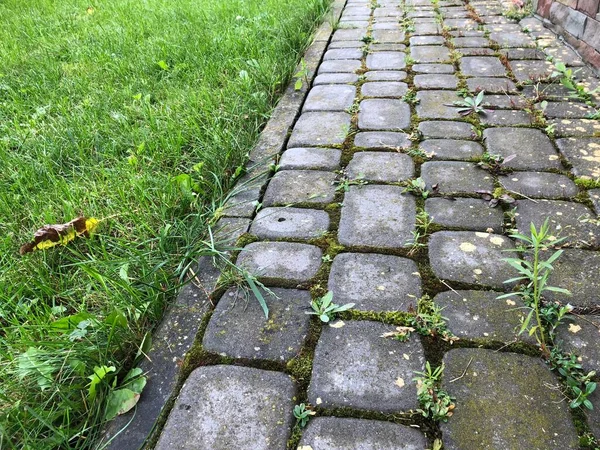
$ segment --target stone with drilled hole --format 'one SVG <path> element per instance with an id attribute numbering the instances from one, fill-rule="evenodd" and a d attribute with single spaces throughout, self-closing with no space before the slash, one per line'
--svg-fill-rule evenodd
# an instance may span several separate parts
<path id="1" fill-rule="evenodd" d="M 324 170 L 334 170 L 340 167 L 341 151 L 337 149 L 323 148 L 290 148 L 285 151 L 282 156 L 279 165 L 281 170 L 303 169 Z"/>
<path id="2" fill-rule="evenodd" d="M 257 450 L 285 449 L 293 424 L 292 412 L 294 405 L 295 387 L 290 377 L 282 373 L 251 368 L 225 365 L 218 365 L 209 367 L 201 367 L 194 370 L 187 379 L 173 407 L 155 448 L 159 450 L 165 450 L 199 448 L 217 450 L 225 450 L 249 448 Z M 248 411 L 260 411 L 260 414 L 248 414 Z"/>
<path id="3" fill-rule="evenodd" d="M 264 206 L 284 205 L 300 203 L 319 204 L 325 204 L 329 203 L 333 200 L 335 193 L 335 187 L 333 183 L 336 177 L 335 173 L 313 170 L 281 170 L 271 180 L 265 193 L 263 201 Z"/>
<path id="4" fill-rule="evenodd" d="M 278 239 L 283 238 L 306 239 L 315 238 L 323 235 L 329 228 L 329 215 L 324 211 L 300 208 L 281 207 L 283 208 L 265 208 L 259 211 L 251 226 L 250 232 L 262 239 Z"/>
<path id="5" fill-rule="evenodd" d="M 311 381 L 308 391 L 308 397 L 311 404 L 327 408 L 346 407 L 357 409 L 389 413 L 409 410 L 417 407 L 416 387 L 412 380 L 415 371 L 423 371 L 425 360 L 422 346 L 417 336 L 411 337 L 409 341 L 402 343 L 392 339 L 380 337 L 384 333 L 394 331 L 395 327 L 376 322 L 364 321 L 348 321 L 340 328 L 324 327 L 315 351 Z"/>
<path id="6" fill-rule="evenodd" d="M 448 450 L 481 449 L 529 449 L 542 450 L 555 449 L 574 450 L 579 448 L 578 436 L 571 419 L 568 403 L 564 401 L 559 382 L 540 358 L 485 349 L 453 349 L 444 356 L 445 369 L 442 386 L 448 393 L 456 398 L 456 409 L 448 422 L 441 424 L 444 448 Z"/>
<path id="7" fill-rule="evenodd" d="M 352 186 L 346 194 L 341 212 L 341 217 L 338 236 L 339 241 L 342 245 L 353 246 L 363 246 L 383 248 L 401 248 L 410 246 L 410 242 L 415 222 L 416 206 L 414 197 L 407 194 L 402 194 L 403 188 L 398 186 Z"/>
<path id="8" fill-rule="evenodd" d="M 328 288 L 333 291 L 335 302 L 339 304 L 355 303 L 355 309 L 366 311 L 407 311 L 410 306 L 416 307 L 417 300 L 421 295 L 421 282 L 417 266 L 412 260 L 389 255 L 354 253 L 344 253 L 336 256 L 333 262 L 329 278 Z"/>
<path id="9" fill-rule="evenodd" d="M 453 161 L 430 161 L 423 164 L 421 168 L 421 177 L 426 184 L 428 189 L 432 190 L 434 185 L 438 185 L 438 192 L 443 193 L 468 193 L 473 194 L 480 190 L 492 191 L 494 189 L 492 176 L 487 172 L 479 168 L 474 163 Z"/>
<path id="10" fill-rule="evenodd" d="M 516 253 L 508 250 L 513 249 L 515 244 L 509 238 L 500 235 L 481 232 L 443 231 L 435 233 L 430 237 L 429 246 L 429 257 L 434 274 L 441 279 L 455 282 L 475 284 L 503 289 L 510 287 L 503 282 L 515 276 L 514 270 L 503 259 L 508 258 L 516 258 Z"/>

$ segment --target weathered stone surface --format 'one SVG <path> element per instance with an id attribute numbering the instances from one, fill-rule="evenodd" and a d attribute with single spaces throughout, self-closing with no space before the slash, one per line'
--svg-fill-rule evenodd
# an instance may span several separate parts
<path id="1" fill-rule="evenodd" d="M 450 421 L 441 424 L 444 448 L 450 450 L 477 449 L 533 449 L 537 450 L 558 449 L 579 449 L 577 433 L 570 418 L 568 407 L 559 389 L 552 389 L 559 382 L 541 359 L 528 356 L 483 349 L 454 349 L 445 354 L 444 361 L 445 367 L 443 388 L 456 398 L 456 409 Z"/>
<path id="2" fill-rule="evenodd" d="M 417 23 L 414 27 L 413 35 L 437 35 L 441 34 L 440 26 L 436 23 Z"/>
<path id="3" fill-rule="evenodd" d="M 436 45 L 442 45 L 446 42 L 443 36 L 438 36 L 432 35 L 434 36 L 415 36 L 410 38 L 410 46 Z"/>
<path id="4" fill-rule="evenodd" d="M 585 104 L 574 102 L 547 102 L 544 111 L 544 115 L 549 118 L 564 118 L 568 119 L 579 118 L 584 119 L 590 114 L 594 113 L 595 109 Z"/>
<path id="5" fill-rule="evenodd" d="M 373 53 L 387 51 L 397 52 L 406 50 L 406 45 L 399 43 L 381 43 L 377 42 L 369 45 L 369 51 Z"/>
<path id="6" fill-rule="evenodd" d="M 382 130 L 399 131 L 410 126 L 410 106 L 401 100 L 391 99 L 367 99 L 360 102 L 360 109 L 358 117 L 358 125 L 361 130 Z"/>
<path id="7" fill-rule="evenodd" d="M 432 74 L 436 73 L 447 74 L 451 74 L 455 72 L 454 67 L 450 64 L 413 64 L 413 71 L 419 73 L 423 73 Z"/>
<path id="8" fill-rule="evenodd" d="M 406 65 L 405 60 L 405 54 L 401 52 L 382 51 L 369 54 L 366 59 L 366 65 L 369 70 L 399 70 L 405 68 Z"/>
<path id="9" fill-rule="evenodd" d="M 367 34 L 365 28 L 361 28 L 347 29 L 339 28 L 341 29 L 336 30 L 333 35 L 331 41 L 361 41 L 363 37 Z"/>
<path id="10" fill-rule="evenodd" d="M 486 107 L 490 107 L 494 109 L 521 109 L 527 106 L 526 102 L 521 96 L 515 95 L 509 95 L 505 94 L 499 95 L 491 95 L 485 94 L 483 100 Z"/>
<path id="11" fill-rule="evenodd" d="M 357 48 L 361 49 L 364 45 L 363 41 L 359 39 L 354 39 L 356 40 L 345 40 L 331 41 L 329 44 L 328 49 L 349 48 Z"/>
<path id="12" fill-rule="evenodd" d="M 535 60 L 527 61 L 524 60 L 520 61 L 514 61 L 510 64 L 514 75 L 519 82 L 522 82 L 532 80 L 536 81 L 542 79 L 544 79 L 550 76 L 553 70 L 552 64 L 547 61 L 541 61 Z"/>
<path id="13" fill-rule="evenodd" d="M 362 85 L 361 94 L 365 97 L 401 97 L 407 92 L 408 88 L 407 84 L 402 82 L 368 82 Z"/>
<path id="14" fill-rule="evenodd" d="M 307 239 L 319 237 L 329 229 L 329 215 L 324 211 L 300 208 L 280 207 L 282 208 L 265 208 L 259 211 L 250 228 L 251 233 L 263 239 L 273 239 L 288 238 Z"/>
<path id="15" fill-rule="evenodd" d="M 384 30 L 378 29 L 380 30 L 373 30 L 372 35 L 376 42 L 383 43 L 402 43 L 405 39 L 405 33 L 400 30 Z"/>
<path id="16" fill-rule="evenodd" d="M 501 235 L 478 232 L 443 231 L 435 233 L 430 237 L 429 246 L 429 257 L 433 271 L 439 278 L 452 281 L 477 284 L 503 289 L 508 286 L 504 281 L 514 277 L 514 271 L 503 259 L 516 257 L 516 253 L 508 250 L 514 248 L 514 243 L 509 239 Z"/>
<path id="17" fill-rule="evenodd" d="M 327 61 L 323 61 L 319 67 L 318 74 L 329 73 L 354 73 L 361 68 L 361 60 L 329 60 Z"/>
<path id="18" fill-rule="evenodd" d="M 317 76 L 313 83 L 315 86 L 322 85 L 339 84 L 343 84 L 354 83 L 358 81 L 358 75 L 351 73 L 325 73 Z"/>
<path id="19" fill-rule="evenodd" d="M 600 189 L 598 189 L 588 190 L 588 194 L 593 204 L 596 213 L 600 215 Z"/>
<path id="20" fill-rule="evenodd" d="M 361 48 L 347 48 L 345 49 L 334 49 L 328 50 L 325 54 L 323 59 L 326 60 L 353 59 L 361 59 L 363 55 Z"/>
<path id="21" fill-rule="evenodd" d="M 488 47 L 490 43 L 486 38 L 480 37 L 457 37 L 453 39 L 455 47 L 461 47 L 472 48 L 470 47 L 479 48 Z"/>
<path id="22" fill-rule="evenodd" d="M 226 450 L 250 448 L 258 450 L 272 450 L 285 448 L 292 426 L 295 389 L 292 380 L 286 374 L 250 368 L 220 365 L 222 366 L 200 367 L 191 373 L 181 391 L 155 448 L 161 450 L 198 448 L 220 450 Z M 260 414 L 248 414 L 248 411 L 260 411 Z"/>
<path id="23" fill-rule="evenodd" d="M 285 170 L 277 172 L 271 180 L 265 193 L 263 201 L 264 206 L 285 205 L 301 203 L 318 204 L 325 204 L 329 203 L 333 200 L 335 193 L 335 187 L 333 183 L 336 177 L 335 173 L 322 171 L 310 170 Z"/>
<path id="24" fill-rule="evenodd" d="M 347 174 L 352 179 L 360 178 L 368 181 L 391 182 L 398 182 L 412 177 L 414 173 L 414 163 L 411 157 L 405 154 L 388 152 L 362 152 L 355 153 L 347 168 Z"/>
<path id="25" fill-rule="evenodd" d="M 255 295 L 235 288 L 227 291 L 220 299 L 206 329 L 202 343 L 205 350 L 235 358 L 262 359 L 281 362 L 289 360 L 298 354 L 308 331 L 310 317 L 305 312 L 311 300 L 310 292 L 292 289 L 271 288 L 270 292 L 260 289 L 269 309 L 269 315 L 267 319 Z"/>
<path id="26" fill-rule="evenodd" d="M 600 246 L 600 227 L 591 222 L 585 222 L 586 219 L 595 219 L 595 214 L 583 204 L 557 200 L 519 200 L 517 204 L 516 217 L 517 228 L 521 234 L 529 235 L 530 226 L 533 222 L 538 230 L 546 220 L 549 219 L 549 230 L 552 235 L 559 238 L 565 237 L 567 242 L 573 245 L 583 245 Z"/>
<path id="27" fill-rule="evenodd" d="M 336 256 L 333 262 L 329 278 L 328 288 L 333 292 L 336 304 L 356 303 L 354 309 L 366 311 L 407 311 L 410 306 L 416 307 L 417 300 L 421 295 L 421 281 L 416 264 L 410 259 L 387 255 L 356 253 L 343 253 Z"/>
<path id="28" fill-rule="evenodd" d="M 518 92 L 516 85 L 510 80 L 506 78 L 495 78 L 475 77 L 466 79 L 468 89 L 471 92 L 478 92 L 484 89 L 486 93 L 492 93 L 496 94 L 501 93 L 514 93 Z"/>
<path id="29" fill-rule="evenodd" d="M 568 297 L 562 294 L 558 294 L 551 292 L 545 292 L 545 298 L 551 300 L 558 300 L 562 302 L 567 302 L 577 306 L 585 307 L 600 304 L 600 280 L 598 276 L 600 272 L 600 253 L 596 251 L 592 251 L 575 249 L 565 249 L 563 254 L 553 264 L 555 269 L 551 274 L 548 281 L 549 285 L 567 289 L 571 292 L 572 296 Z M 543 255 L 544 259 L 550 258 L 551 254 Z"/>
<path id="30" fill-rule="evenodd" d="M 520 32 L 518 33 L 492 32 L 489 37 L 492 40 L 497 42 L 500 47 L 508 48 L 521 47 L 535 47 L 535 42 L 532 38 L 525 34 Z"/>
<path id="31" fill-rule="evenodd" d="M 558 139 L 556 143 L 560 151 L 569 161 L 573 166 L 573 172 L 578 176 L 588 178 L 596 179 L 600 178 L 600 138 L 567 138 L 563 139 Z"/>
<path id="32" fill-rule="evenodd" d="M 283 153 L 279 164 L 281 170 L 304 169 L 310 169 L 333 170 L 339 167 L 341 156 L 341 151 L 337 149 L 321 148 L 290 148 Z"/>
<path id="33" fill-rule="evenodd" d="M 495 51 L 490 48 L 482 48 L 460 47 L 455 50 L 463 56 L 495 56 Z"/>
<path id="34" fill-rule="evenodd" d="M 353 187 L 346 193 L 342 210 L 338 236 L 339 242 L 344 245 L 353 246 L 364 246 L 386 248 L 400 248 L 409 246 L 415 222 L 416 207 L 414 197 L 407 194 L 402 194 L 403 188 L 398 186 L 363 186 L 361 187 Z"/>
<path id="35" fill-rule="evenodd" d="M 485 125 L 496 126 L 521 125 L 531 125 L 532 121 L 532 117 L 528 112 L 519 110 L 486 110 L 485 114 L 480 115 L 481 123 Z"/>
<path id="36" fill-rule="evenodd" d="M 431 156 L 432 159 L 449 160 L 468 160 L 474 157 L 480 157 L 483 152 L 483 147 L 478 143 L 471 141 L 447 139 L 427 139 L 419 144 L 420 149 Z"/>
<path id="37" fill-rule="evenodd" d="M 519 169 L 536 169 L 561 168 L 559 157 L 548 137 L 539 130 L 535 129 L 517 128 L 501 127 L 503 128 L 496 128 L 486 129 L 483 134 L 486 146 L 489 153 L 505 157 L 515 154 L 515 158 L 505 164 L 508 167 Z"/>
<path id="38" fill-rule="evenodd" d="M 491 229 L 497 233 L 502 233 L 503 217 L 503 211 L 499 208 L 490 208 L 487 202 L 480 199 L 470 198 L 458 198 L 454 199 L 438 198 L 428 198 L 425 203 L 425 210 L 429 215 L 434 223 L 445 227 L 476 231 L 484 231 Z"/>
<path id="39" fill-rule="evenodd" d="M 351 121 L 351 116 L 344 112 L 312 112 L 302 114 L 296 123 L 293 131 L 288 143 L 288 147 L 335 145 L 342 144 L 345 139 L 349 129 Z"/>
<path id="40" fill-rule="evenodd" d="M 213 234 L 216 241 L 222 242 L 226 245 L 233 245 L 239 237 L 247 231 L 250 225 L 250 218 L 230 217 L 222 217 L 216 224 L 213 229 Z"/>
<path id="41" fill-rule="evenodd" d="M 416 106 L 416 111 L 419 117 L 423 119 L 455 119 L 459 118 L 459 114 L 457 112 L 458 108 L 453 106 L 447 106 L 460 99 L 454 91 L 448 91 L 432 90 L 430 91 L 421 91 L 417 93 L 417 98 L 419 102 Z"/>
<path id="42" fill-rule="evenodd" d="M 371 449 L 390 450 L 394 449 L 411 450 L 420 450 L 427 447 L 427 441 L 419 431 L 412 428 L 388 422 L 349 418 L 325 417 L 317 417 L 311 420 L 303 434 L 298 449 L 332 450 Z"/>
<path id="43" fill-rule="evenodd" d="M 573 197 L 578 194 L 578 188 L 567 176 L 558 174 L 541 172 L 516 172 L 499 178 L 499 182 L 507 189 L 527 197 L 555 199 Z"/>
<path id="44" fill-rule="evenodd" d="M 352 105 L 356 92 L 356 87 L 348 85 L 324 85 L 322 86 L 314 86 L 310 91 L 303 107 L 303 112 L 310 111 L 344 111 Z"/>
<path id="45" fill-rule="evenodd" d="M 422 345 L 418 339 L 413 337 L 408 342 L 400 343 L 392 339 L 385 339 L 380 336 L 386 332 L 393 331 L 394 327 L 375 322 L 365 321 L 350 321 L 340 328 L 324 327 L 315 351 L 311 381 L 308 391 L 308 397 L 311 404 L 319 404 L 325 408 L 344 407 L 390 413 L 417 408 L 416 386 L 412 381 L 415 371 L 422 371 L 425 361 Z M 409 359 L 404 358 L 405 353 Z"/>
<path id="46" fill-rule="evenodd" d="M 454 139 L 472 139 L 475 135 L 475 129 L 472 125 L 465 122 L 443 121 L 426 121 L 420 123 L 418 128 L 425 138 Z"/>
<path id="47" fill-rule="evenodd" d="M 278 280 L 282 279 L 291 282 L 302 282 L 310 280 L 320 268 L 322 252 L 318 247 L 305 244 L 282 242 L 256 242 L 248 245 L 243 249 L 237 259 L 237 265 L 245 268 L 254 275 L 265 280 L 274 279 Z"/>
<path id="48" fill-rule="evenodd" d="M 416 75 L 414 78 L 414 84 L 416 88 L 421 89 L 456 89 L 458 84 L 458 80 L 455 75 L 433 74 L 423 74 L 421 75 Z"/>
<path id="49" fill-rule="evenodd" d="M 600 372 L 600 316 L 584 316 L 578 317 L 574 316 L 568 321 L 563 321 L 557 329 L 557 339 L 562 349 L 567 352 L 571 352 L 581 358 L 581 364 L 586 372 L 593 371 Z"/>
<path id="50" fill-rule="evenodd" d="M 437 184 L 440 193 L 475 193 L 480 190 L 493 191 L 493 179 L 489 173 L 479 168 L 474 163 L 451 161 L 453 162 L 439 161 L 430 161 L 423 164 L 421 168 L 421 177 L 430 190 L 432 186 Z"/>
<path id="51" fill-rule="evenodd" d="M 444 22 L 444 26 L 454 29 L 476 30 L 478 26 L 476 22 L 470 19 L 445 19 Z"/>
<path id="52" fill-rule="evenodd" d="M 354 142 L 354 146 L 370 149 L 385 149 L 390 148 L 401 149 L 410 147 L 411 143 L 406 133 L 398 132 L 361 132 L 356 134 Z"/>
<path id="53" fill-rule="evenodd" d="M 600 135 L 600 122 L 592 119 L 557 119 L 553 120 L 549 120 L 548 124 L 554 126 L 554 135 L 557 137 L 591 137 Z"/>
<path id="54" fill-rule="evenodd" d="M 526 313 L 522 303 L 517 297 L 505 299 L 496 299 L 501 293 L 495 291 L 461 290 L 457 291 L 448 291 L 437 295 L 434 299 L 435 304 L 443 308 L 443 314 L 447 319 L 448 329 L 459 338 L 476 339 L 482 339 L 505 342 L 511 342 L 517 339 L 535 344 L 535 340 L 526 333 L 518 335 L 521 325 L 521 320 L 525 319 Z"/>
<path id="55" fill-rule="evenodd" d="M 440 63 L 446 61 L 450 59 L 450 54 L 448 48 L 441 46 L 416 46 L 411 48 L 411 57 L 418 63 Z"/>
<path id="56" fill-rule="evenodd" d="M 494 57 L 462 57 L 460 64 L 462 73 L 467 76 L 486 77 L 500 77 L 505 76 L 506 70 L 498 58 Z"/>
<path id="57" fill-rule="evenodd" d="M 365 73 L 365 77 L 367 81 L 400 81 L 406 79 L 407 74 L 403 71 L 394 71 L 388 70 L 390 71 L 369 71 Z"/>
<path id="58" fill-rule="evenodd" d="M 511 48 L 500 50 L 500 53 L 506 55 L 509 60 L 545 60 L 546 56 L 542 51 L 534 48 Z"/>

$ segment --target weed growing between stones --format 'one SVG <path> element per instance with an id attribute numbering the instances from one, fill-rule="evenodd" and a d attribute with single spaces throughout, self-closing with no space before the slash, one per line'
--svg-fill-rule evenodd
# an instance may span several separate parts
<path id="1" fill-rule="evenodd" d="M 316 414 L 311 408 L 304 403 L 300 403 L 294 407 L 293 414 L 296 419 L 299 426 L 303 429 L 308 423 L 310 417 Z"/>
<path id="2" fill-rule="evenodd" d="M 451 105 L 445 105 L 448 106 L 456 106 L 461 107 L 456 111 L 462 116 L 466 116 L 472 114 L 478 115 L 479 114 L 485 114 L 485 110 L 483 107 L 483 97 L 486 92 L 482 90 L 478 93 L 476 97 L 466 96 L 462 100 L 453 102 Z"/>
<path id="3" fill-rule="evenodd" d="M 355 303 L 349 303 L 341 306 L 333 303 L 333 291 L 328 291 L 324 296 L 311 301 L 310 305 L 313 311 L 307 311 L 306 314 L 318 316 L 322 323 L 327 323 L 334 318 L 336 314 L 346 311 L 354 307 Z"/>
<path id="4" fill-rule="evenodd" d="M 426 211 L 420 208 L 416 215 L 416 229 L 410 233 L 412 233 L 412 241 L 405 243 L 410 246 L 408 253 L 409 257 L 413 255 L 419 250 L 426 247 L 426 241 L 429 234 L 429 228 L 432 223 L 432 219 Z"/>
<path id="5" fill-rule="evenodd" d="M 437 185 L 433 186 L 431 192 L 427 187 L 424 180 L 419 177 L 415 179 L 407 180 L 404 184 L 405 188 L 402 193 L 408 192 L 418 197 L 425 199 L 429 197 L 433 194 L 437 193 Z"/>
<path id="6" fill-rule="evenodd" d="M 572 353 L 566 354 L 558 347 L 556 346 L 552 348 L 550 355 L 550 360 L 552 368 L 556 370 L 563 378 L 569 391 L 569 397 L 572 399 L 570 403 L 570 408 L 576 408 L 583 406 L 591 411 L 594 407 L 588 398 L 595 390 L 597 386 L 592 379 L 596 374 L 595 370 L 585 373 L 582 366 L 578 361 L 577 356 Z"/>
<path id="7" fill-rule="evenodd" d="M 506 164 L 516 158 L 516 154 L 513 154 L 506 157 L 499 155 L 488 153 L 487 151 L 482 154 L 480 162 L 479 161 L 477 165 L 478 167 L 488 171 L 491 174 L 496 176 L 512 172 L 511 169 L 506 166 Z"/>
<path id="8" fill-rule="evenodd" d="M 531 1 L 527 1 L 523 2 L 522 0 L 512 0 L 512 3 L 509 8 L 503 11 L 502 15 L 509 19 L 519 21 L 526 17 L 531 16 L 533 12 L 533 9 Z"/>
<path id="9" fill-rule="evenodd" d="M 444 369 L 444 365 L 442 364 L 433 370 L 428 360 L 424 372 L 416 372 L 417 376 L 412 380 L 416 382 L 417 388 L 417 394 L 421 409 L 417 410 L 426 418 L 430 418 L 434 421 L 441 421 L 446 422 L 453 414 L 453 410 L 455 409 L 454 398 L 449 395 L 446 391 L 441 389 L 440 384 Z"/>

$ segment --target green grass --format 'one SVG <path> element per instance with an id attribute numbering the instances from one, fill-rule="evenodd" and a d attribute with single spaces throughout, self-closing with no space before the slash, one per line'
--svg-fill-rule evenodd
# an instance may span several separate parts
<path id="1" fill-rule="evenodd" d="M 86 394 L 93 368 L 114 364 L 119 381 L 133 364 L 133 357 L 146 331 L 154 325 L 186 276 L 186 268 L 197 256 L 210 251 L 204 242 L 206 231 L 232 184 L 236 173 L 287 82 L 329 0 L 28 0 L 5 0 L 0 3 L 0 235 L 0 448 L 90 448 L 103 420 L 105 400 L 114 376 L 109 376 L 100 385 L 94 402 Z M 67 222 L 80 214 L 102 220 L 98 233 L 90 239 L 81 238 L 68 245 L 19 257 L 18 250 L 42 224 Z M 172 178 L 191 173 L 197 185 L 195 194 L 181 187 Z M 59 319 L 87 312 L 78 331 Z"/>

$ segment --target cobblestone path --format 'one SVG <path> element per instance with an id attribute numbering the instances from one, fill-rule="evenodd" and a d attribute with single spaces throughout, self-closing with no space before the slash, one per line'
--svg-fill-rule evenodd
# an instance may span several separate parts
<path id="1" fill-rule="evenodd" d="M 440 440 L 445 449 L 577 449 L 592 432 L 600 438 L 600 402 L 594 393 L 592 412 L 569 408 L 559 377 L 539 355 L 534 338 L 516 334 L 524 312 L 517 300 L 496 298 L 515 286 L 504 282 L 517 274 L 503 259 L 517 254 L 510 229 L 528 234 L 531 221 L 539 227 L 549 217 L 552 234 L 567 237 L 564 253 L 557 261 L 549 283 L 572 291 L 570 299 L 553 293 L 546 298 L 575 305 L 574 321 L 559 327 L 557 339 L 566 351 L 574 350 L 585 370 L 600 370 L 599 321 L 592 315 L 600 304 L 600 182 L 600 121 L 588 118 L 597 111 L 581 99 L 571 98 L 566 87 L 548 81 L 558 61 L 577 69 L 576 81 L 590 92 L 600 84 L 581 60 L 533 17 L 514 22 L 501 15 L 507 6 L 495 1 L 423 0 L 348 0 L 289 141 L 261 199 L 262 208 L 251 218 L 235 209 L 224 212 L 230 223 L 250 225 L 235 263 L 251 272 L 273 292 L 264 291 L 270 311 L 268 320 L 253 295 L 246 299 L 236 287 L 224 291 L 202 332 L 198 363 L 183 387 L 155 448 L 160 449 L 285 449 L 318 450 L 434 448 Z M 440 386 L 455 398 L 456 409 L 447 422 L 437 423 L 420 415 L 414 378 L 428 360 L 432 366 L 446 365 Z M 381 336 L 406 323 L 424 295 L 441 308 L 447 328 L 460 339 L 452 344 L 441 339 L 412 333 L 406 342 Z M 328 325 L 307 314 L 310 301 L 323 295 L 332 290 L 334 303 L 356 305 Z M 485 114 L 461 116 L 453 103 L 484 89 Z M 291 410 L 300 403 L 310 404 L 316 413 L 305 428 L 298 427 Z M 476 165 L 486 153 L 509 158 L 497 175 Z M 429 193 L 404 191 L 408 181 L 420 179 Z M 509 195 L 517 201 L 490 207 L 500 195 Z M 426 235 L 413 245 L 415 231 Z"/>

